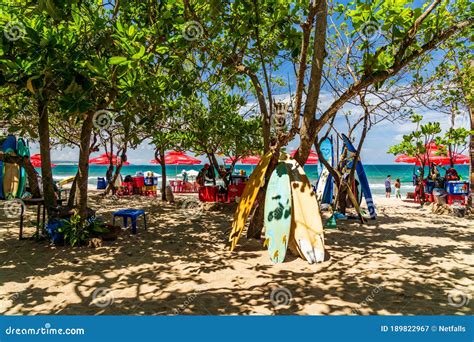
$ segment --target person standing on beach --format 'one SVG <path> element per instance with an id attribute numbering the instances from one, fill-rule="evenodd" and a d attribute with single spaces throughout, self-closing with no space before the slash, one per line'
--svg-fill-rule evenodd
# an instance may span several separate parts
<path id="1" fill-rule="evenodd" d="M 397 178 L 394 184 L 395 190 L 396 198 L 400 198 L 401 200 L 401 183 L 399 178 Z"/>
<path id="2" fill-rule="evenodd" d="M 391 192 L 391 175 L 388 175 L 385 181 L 386 198 L 390 198 Z"/>

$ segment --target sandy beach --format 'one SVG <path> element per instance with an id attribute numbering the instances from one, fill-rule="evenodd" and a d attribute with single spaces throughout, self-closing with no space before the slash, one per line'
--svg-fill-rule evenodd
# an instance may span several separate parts
<path id="1" fill-rule="evenodd" d="M 74 248 L 50 245 L 47 241 L 18 240 L 18 220 L 2 218 L 0 236 L 0 313 L 11 315 L 61 314 L 154 315 L 227 315 L 240 314 L 263 315 L 283 314 L 314 315 L 343 314 L 379 315 L 383 314 L 426 315 L 471 314 L 472 308 L 474 261 L 472 257 L 472 218 L 433 215 L 429 207 L 420 209 L 418 205 L 401 200 L 377 198 L 379 218 L 363 226 L 355 221 L 338 221 L 338 229 L 326 230 L 326 245 L 332 259 L 321 264 L 311 265 L 290 254 L 283 264 L 272 265 L 260 241 L 242 238 L 236 251 L 230 254 L 227 241 L 235 205 L 218 204 L 202 207 L 190 196 L 179 196 L 175 204 L 162 203 L 159 199 L 138 197 L 120 198 L 104 198 L 94 194 L 90 205 L 109 222 L 114 209 L 131 207 L 144 209 L 148 216 L 148 230 L 144 231 L 139 224 L 139 234 L 132 236 L 128 230 L 115 241 L 94 249 L 89 247 Z M 30 227 L 25 234 L 30 237 L 35 229 Z"/>

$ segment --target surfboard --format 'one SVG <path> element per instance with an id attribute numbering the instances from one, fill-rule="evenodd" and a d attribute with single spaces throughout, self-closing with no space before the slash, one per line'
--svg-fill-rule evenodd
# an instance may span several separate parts
<path id="1" fill-rule="evenodd" d="M 17 164 L 8 163 L 4 163 L 3 176 L 3 187 L 4 195 L 5 199 L 10 199 L 15 198 L 18 192 L 19 187 L 20 183 L 20 166 Z M 12 151 L 10 154 L 14 156 L 17 154 Z"/>
<path id="2" fill-rule="evenodd" d="M 320 161 L 320 176 L 316 188 L 316 197 L 319 203 L 332 203 L 332 177 L 328 169 Z M 326 137 L 322 142 L 320 147 L 321 153 L 325 159 L 332 165 L 333 161 L 332 143 L 330 139 Z"/>
<path id="3" fill-rule="evenodd" d="M 280 263 L 284 261 L 290 237 L 292 210 L 292 206 L 290 180 L 285 163 L 280 162 L 272 174 L 269 180 L 265 199 L 264 216 L 265 240 L 265 244 L 268 248 L 270 258 L 273 263 Z"/>
<path id="4" fill-rule="evenodd" d="M 317 201 L 321 203 L 324 194 L 324 190 L 329 177 L 329 171 L 325 168 L 323 168 L 317 183 L 316 190 L 316 195 Z"/>
<path id="5" fill-rule="evenodd" d="M 253 206 L 259 190 L 264 184 L 265 174 L 272 158 L 272 154 L 269 152 L 261 158 L 260 162 L 250 176 L 244 189 L 238 206 L 234 214 L 234 218 L 232 226 L 232 230 L 229 237 L 229 241 L 231 242 L 231 251 L 233 251 L 243 231 L 245 224 Z"/>
<path id="6" fill-rule="evenodd" d="M 328 169 L 328 176 L 326 182 L 321 200 L 321 203 L 331 204 L 333 201 L 334 183 L 332 177 Z M 326 138 L 322 143 L 320 148 L 323 155 L 325 159 L 329 162 L 331 166 L 334 166 L 334 152 L 332 140 L 331 138 Z"/>
<path id="7" fill-rule="evenodd" d="M 289 174 L 291 184 L 292 204 L 293 213 L 291 223 L 291 233 L 289 246 L 291 250 L 299 255 L 311 264 L 324 261 L 325 252 L 323 223 L 320 213 L 318 202 L 310 182 L 302 167 L 293 158 L 288 158 L 284 161 Z"/>
<path id="8" fill-rule="evenodd" d="M 16 196 L 17 198 L 21 198 L 22 197 L 25 190 L 27 178 L 26 170 L 24 167 L 20 167 L 20 179 L 18 191 Z M 30 153 L 29 148 L 27 143 L 23 138 L 19 138 L 17 142 L 17 151 L 19 156 L 25 157 L 29 157 Z"/>
<path id="9" fill-rule="evenodd" d="M 75 176 L 71 176 L 63 179 L 58 182 L 59 187 L 60 186 L 64 186 L 65 185 L 73 182 L 76 176 L 74 175 Z"/>
<path id="10" fill-rule="evenodd" d="M 359 158 L 356 165 L 356 170 L 361 188 L 369 211 L 370 217 L 375 220 L 376 217 L 376 208 L 374 203 L 366 174 L 362 163 Z M 346 146 L 352 157 L 353 157 L 357 150 L 353 145 L 349 138 L 346 135 L 342 134 L 342 138 Z"/>
<path id="11" fill-rule="evenodd" d="M 16 154 L 17 150 L 17 141 L 15 136 L 13 135 L 8 135 L 2 145 L 2 150 L 4 153 L 15 152 Z"/>

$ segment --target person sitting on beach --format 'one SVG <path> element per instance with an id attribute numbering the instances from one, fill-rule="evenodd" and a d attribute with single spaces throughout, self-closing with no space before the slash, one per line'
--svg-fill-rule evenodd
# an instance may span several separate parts
<path id="1" fill-rule="evenodd" d="M 391 192 L 391 175 L 388 175 L 385 181 L 386 198 L 390 198 Z"/>
<path id="2" fill-rule="evenodd" d="M 397 178 L 394 184 L 395 190 L 396 198 L 401 198 L 401 183 L 399 178 Z"/>
<path id="3" fill-rule="evenodd" d="M 205 185 L 206 181 L 215 183 L 215 175 L 213 170 L 210 166 L 210 165 L 206 163 L 202 169 L 200 171 L 196 178 L 196 183 L 198 183 L 198 185 L 203 186 Z"/>
<path id="4" fill-rule="evenodd" d="M 205 164 L 204 166 L 199 172 L 196 178 L 196 183 L 200 186 L 204 186 L 205 184 L 205 177 L 208 167 L 209 169 L 209 164 Z"/>

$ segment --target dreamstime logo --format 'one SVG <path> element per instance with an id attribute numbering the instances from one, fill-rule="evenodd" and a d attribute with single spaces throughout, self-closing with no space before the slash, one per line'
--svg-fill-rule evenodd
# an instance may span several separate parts
<path id="1" fill-rule="evenodd" d="M 193 41 L 199 39 L 203 34 L 203 28 L 201 24 L 199 22 L 195 21 L 189 21 L 184 24 L 184 26 L 182 30 L 182 34 L 185 39 L 189 41 Z"/>
<path id="2" fill-rule="evenodd" d="M 93 124 L 97 129 L 104 130 L 109 129 L 112 124 L 114 120 L 114 116 L 112 112 L 105 110 L 99 110 L 94 114 L 93 119 Z"/>
<path id="3" fill-rule="evenodd" d="M 4 36 L 5 36 L 7 40 L 12 41 L 12 42 L 17 41 L 25 37 L 26 33 L 26 30 L 23 24 L 19 22 L 9 22 L 5 25 L 4 30 Z"/>
<path id="4" fill-rule="evenodd" d="M 104 308 L 114 303 L 114 296 L 109 292 L 111 291 L 107 288 L 102 287 L 95 289 L 92 295 L 92 303 L 96 306 L 102 308 Z"/>
<path id="5" fill-rule="evenodd" d="M 203 204 L 199 201 L 193 198 L 189 198 L 189 199 L 184 200 L 181 206 L 181 210 L 185 210 L 190 214 L 188 215 L 194 218 L 198 218 L 202 215 L 203 209 Z"/>
<path id="6" fill-rule="evenodd" d="M 381 34 L 381 29 L 377 21 L 368 21 L 361 25 L 360 29 L 359 30 L 359 34 L 362 39 L 366 41 L 372 41 L 377 39 Z"/>
<path id="7" fill-rule="evenodd" d="M 3 206 L 4 211 L 7 218 L 16 218 L 22 214 L 25 210 L 25 205 L 23 201 L 19 199 L 14 199 L 12 200 L 6 201 Z"/>
<path id="8" fill-rule="evenodd" d="M 470 297 L 468 294 L 461 290 L 457 289 L 452 289 L 448 294 L 448 301 L 449 305 L 453 306 L 458 308 L 466 305 L 469 303 Z"/>
<path id="9" fill-rule="evenodd" d="M 282 306 L 286 306 L 290 304 L 292 300 L 292 295 L 289 289 L 288 289 L 284 287 L 280 287 L 278 288 L 274 288 L 271 292 L 270 296 L 270 300 L 273 306 L 277 307 Z"/>

